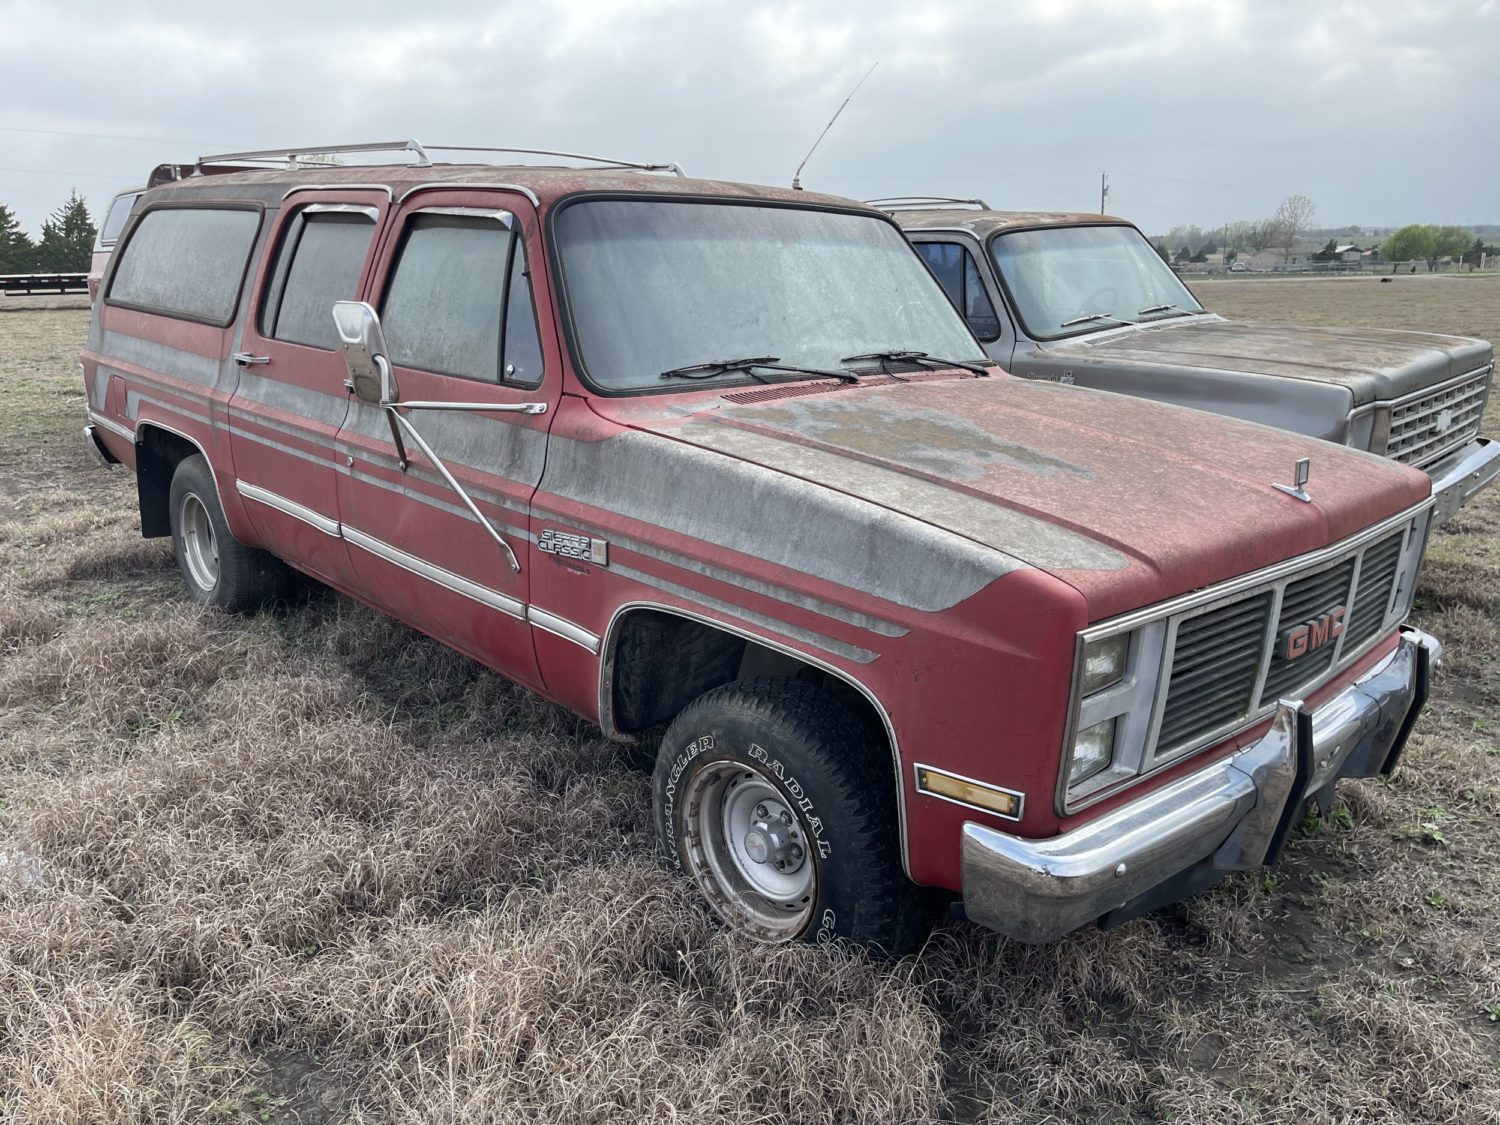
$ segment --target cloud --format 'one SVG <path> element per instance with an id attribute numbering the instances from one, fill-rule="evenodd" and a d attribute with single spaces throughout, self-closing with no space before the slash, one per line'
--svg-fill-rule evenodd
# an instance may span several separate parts
<path id="1" fill-rule="evenodd" d="M 915 192 L 981 194 L 999 206 L 1096 207 L 1099 172 L 1111 171 L 1113 208 L 1150 228 L 1268 214 L 1291 190 L 1312 195 L 1325 222 L 1496 221 L 1490 188 L 1500 167 L 1494 140 L 1500 78 L 1487 51 L 1500 37 L 1496 4 L 1379 0 L 1313 5 L 1297 0 L 1072 0 L 823 3 L 713 0 L 543 0 L 498 4 L 270 1 L 251 7 L 174 3 L 45 5 L 0 0 L 0 69 L 13 87 L 46 92 L 0 109 L 0 127 L 174 140 L 121 141 L 5 131 L 6 152 L 0 170 L 0 196 L 33 230 L 75 183 L 96 210 L 156 164 L 212 150 L 416 135 L 429 141 L 527 145 L 681 161 L 691 173 L 783 183 L 853 83 L 878 59 L 881 65 L 806 168 L 807 186 L 859 196 Z"/>

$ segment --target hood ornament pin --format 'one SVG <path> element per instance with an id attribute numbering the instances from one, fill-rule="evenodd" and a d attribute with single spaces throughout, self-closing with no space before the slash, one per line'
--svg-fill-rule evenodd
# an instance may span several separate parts
<path id="1" fill-rule="evenodd" d="M 1305 503 L 1312 503 L 1312 497 L 1304 490 L 1310 475 L 1310 458 L 1301 458 L 1296 462 L 1293 481 L 1291 485 L 1276 483 L 1273 487 Z"/>

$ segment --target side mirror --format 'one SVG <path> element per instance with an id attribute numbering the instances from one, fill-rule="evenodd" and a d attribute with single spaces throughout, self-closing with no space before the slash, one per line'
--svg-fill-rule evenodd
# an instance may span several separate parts
<path id="1" fill-rule="evenodd" d="M 400 399 L 387 356 L 387 350 L 378 315 L 369 303 L 345 300 L 334 303 L 332 312 L 349 376 L 348 384 L 361 401 L 373 405 L 391 405 Z"/>

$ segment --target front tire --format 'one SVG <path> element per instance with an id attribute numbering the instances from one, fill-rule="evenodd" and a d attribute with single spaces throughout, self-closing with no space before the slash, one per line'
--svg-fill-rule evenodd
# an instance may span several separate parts
<path id="1" fill-rule="evenodd" d="M 731 683 L 701 695 L 674 719 L 663 738 L 653 777 L 657 835 L 667 863 L 693 880 L 718 915 L 733 928 L 768 942 L 849 940 L 900 955 L 916 945 L 923 920 L 920 893 L 901 870 L 899 822 L 889 753 L 839 698 L 814 683 L 787 679 Z"/>
<path id="2" fill-rule="evenodd" d="M 200 454 L 184 458 L 174 471 L 169 494 L 169 515 L 175 557 L 189 592 L 195 601 L 231 612 L 246 612 L 258 609 L 277 598 L 284 589 L 287 573 L 285 565 L 268 553 L 242 544 L 230 533 L 208 463 Z"/>

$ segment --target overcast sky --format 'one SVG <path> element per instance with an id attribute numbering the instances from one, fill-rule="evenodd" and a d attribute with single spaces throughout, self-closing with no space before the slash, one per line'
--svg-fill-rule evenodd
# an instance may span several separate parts
<path id="1" fill-rule="evenodd" d="M 908 193 L 981 196 L 998 208 L 1098 209 L 1100 170 L 1110 171 L 1110 209 L 1154 232 L 1183 221 L 1207 226 L 1270 214 L 1284 195 L 1301 191 L 1316 201 L 1318 225 L 1500 221 L 1500 0 L 863 0 L 859 3 L 777 3 L 754 0 L 527 0 L 517 3 L 267 0 L 249 4 L 0 0 L 0 72 L 10 93 L 0 111 L 0 197 L 32 232 L 75 185 L 98 216 L 112 194 L 139 183 L 154 164 L 232 148 L 319 144 L 411 136 L 430 142 L 531 146 L 680 161 L 690 174 L 784 184 L 831 113 L 873 62 L 880 65 L 808 165 L 805 187 L 859 197 Z"/>

